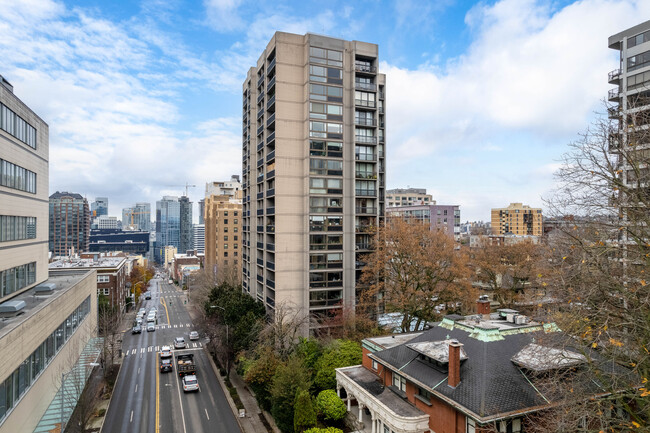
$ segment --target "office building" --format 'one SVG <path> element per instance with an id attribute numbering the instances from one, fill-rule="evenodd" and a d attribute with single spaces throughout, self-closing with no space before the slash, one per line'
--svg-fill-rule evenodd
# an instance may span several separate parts
<path id="1" fill-rule="evenodd" d="M 95 201 L 91 203 L 91 221 L 99 217 L 108 215 L 108 197 L 97 197 Z"/>
<path id="2" fill-rule="evenodd" d="M 608 43 L 609 48 L 619 51 L 620 66 L 608 74 L 608 82 L 618 86 L 608 92 L 608 100 L 613 104 L 609 109 L 609 117 L 615 121 L 608 138 L 609 149 L 618 166 L 616 171 L 624 187 L 612 190 L 612 203 L 620 208 L 621 225 L 629 229 L 619 231 L 619 240 L 632 244 L 646 243 L 647 233 L 648 198 L 647 187 L 650 177 L 650 168 L 648 168 L 650 109 L 650 21 L 646 21 L 609 37 Z"/>
<path id="3" fill-rule="evenodd" d="M 458 205 L 444 205 L 433 204 L 429 205 L 410 205 L 386 208 L 386 217 L 400 217 L 411 222 L 418 222 L 428 225 L 431 230 L 441 230 L 460 241 L 460 210 Z"/>
<path id="4" fill-rule="evenodd" d="M 193 229 L 193 242 L 192 249 L 196 250 L 198 254 L 205 254 L 205 224 L 194 224 Z"/>
<path id="5" fill-rule="evenodd" d="M 129 230 L 125 231 L 117 229 L 92 229 L 90 235 L 89 252 L 115 252 L 120 251 L 126 253 L 146 256 L 150 249 L 150 232 Z"/>
<path id="6" fill-rule="evenodd" d="M 270 313 L 279 305 L 309 317 L 311 330 L 315 331 L 325 319 L 344 307 L 355 308 L 356 278 L 363 263 L 355 254 L 356 238 L 377 227 L 384 212 L 385 164 L 385 76 L 378 73 L 378 45 L 357 41 L 349 41 L 311 34 L 301 35 L 276 32 L 259 58 L 257 64 L 249 70 L 243 86 L 243 228 L 245 244 L 243 248 L 243 289 L 265 304 Z"/>
<path id="7" fill-rule="evenodd" d="M 0 366 L 0 432 L 53 431 L 69 418 L 79 395 L 73 391 L 82 389 L 88 374 L 67 375 L 65 381 L 67 393 L 65 400 L 61 399 L 61 374 L 70 371 L 91 372 L 88 363 L 96 360 L 97 299 L 95 273 L 86 271 L 79 273 L 48 273 L 48 188 L 49 134 L 48 125 L 13 93 L 13 87 L 0 75 Z"/>
<path id="8" fill-rule="evenodd" d="M 101 215 L 103 216 L 96 217 L 91 225 L 91 229 L 112 229 L 116 230 L 121 228 L 120 223 L 117 219 L 118 218 L 113 216 Z"/>
<path id="9" fill-rule="evenodd" d="M 122 228 L 126 230 L 130 230 L 151 231 L 151 208 L 150 203 L 139 202 L 133 206 L 122 209 Z"/>
<path id="10" fill-rule="evenodd" d="M 204 224 L 205 203 L 205 199 L 201 199 L 198 204 L 199 206 L 199 224 Z"/>
<path id="11" fill-rule="evenodd" d="M 162 260 L 163 260 L 162 264 L 164 265 L 165 269 L 169 269 L 173 262 L 173 260 L 174 256 L 178 253 L 177 248 L 173 246 L 167 246 L 163 248 L 162 255 Z"/>
<path id="12" fill-rule="evenodd" d="M 205 193 L 205 197 L 213 195 L 219 196 L 223 195 L 233 197 L 235 197 L 242 187 L 239 175 L 232 175 L 230 181 L 217 181 L 206 183 Z"/>
<path id="13" fill-rule="evenodd" d="M 154 254 L 154 259 L 157 263 L 161 263 L 164 247 L 168 246 L 172 246 L 177 249 L 180 247 L 180 203 L 178 197 L 172 196 L 164 196 L 162 200 L 156 202 L 156 246 Z"/>
<path id="14" fill-rule="evenodd" d="M 49 249 L 53 256 L 65 256 L 80 252 L 87 251 L 89 243 L 90 225 L 90 212 L 87 200 L 79 194 L 66 192 L 57 192 L 50 196 L 49 201 Z"/>
<path id="15" fill-rule="evenodd" d="M 511 203 L 507 208 L 493 208 L 491 211 L 491 226 L 493 235 L 503 235 L 508 234 L 542 236 L 542 209 L 538 208 L 532 208 L 521 203 Z"/>
<path id="16" fill-rule="evenodd" d="M 417 205 L 423 205 L 436 204 L 431 195 L 426 193 L 426 189 L 420 188 L 397 188 L 397 189 L 386 190 L 386 203 L 387 207 Z"/>
<path id="17" fill-rule="evenodd" d="M 242 205 L 241 200 L 225 195 L 211 195 L 205 198 L 205 268 L 219 278 L 221 272 L 234 267 L 241 271 L 242 261 L 241 255 L 242 247 Z"/>
<path id="18" fill-rule="evenodd" d="M 193 224 L 192 217 L 192 203 L 186 195 L 179 198 L 180 210 L 180 232 L 179 251 L 186 251 L 192 249 Z"/>

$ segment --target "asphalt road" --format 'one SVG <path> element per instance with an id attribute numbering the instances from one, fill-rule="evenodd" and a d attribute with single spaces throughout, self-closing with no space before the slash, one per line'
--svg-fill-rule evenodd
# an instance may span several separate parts
<path id="1" fill-rule="evenodd" d="M 237 422 L 202 347 L 205 341 L 189 341 L 189 332 L 193 329 L 190 317 L 185 308 L 185 295 L 165 280 L 153 279 L 150 285 L 152 300 L 144 301 L 143 308 L 157 307 L 158 313 L 158 323 L 155 331 L 132 335 L 130 331 L 125 332 L 122 343 L 124 359 L 102 430 L 106 433 L 121 433 L 134 432 L 161 433 L 241 432 Z M 173 345 L 173 338 L 183 336 L 189 348 L 174 351 L 174 357 L 180 353 L 194 353 L 200 392 L 184 394 L 179 376 L 176 372 L 158 373 L 159 351 L 162 345 Z"/>

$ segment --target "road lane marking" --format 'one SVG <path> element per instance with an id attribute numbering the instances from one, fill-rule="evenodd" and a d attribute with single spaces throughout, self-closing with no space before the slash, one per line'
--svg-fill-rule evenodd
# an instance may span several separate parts
<path id="1" fill-rule="evenodd" d="M 136 394 L 138 389 L 138 384 L 136 384 L 135 389 L 134 393 L 135 392 Z"/>
<path id="2" fill-rule="evenodd" d="M 138 376 L 140 373 L 140 367 L 138 367 Z"/>
<path id="3" fill-rule="evenodd" d="M 204 408 L 207 419 L 208 420 L 210 419 L 207 411 L 207 408 Z"/>
<path id="4" fill-rule="evenodd" d="M 177 328 L 177 325 L 175 324 L 172 326 L 175 328 Z"/>
<path id="5" fill-rule="evenodd" d="M 146 348 L 145 350 L 145 348 L 141 348 L 141 353 L 140 351 L 141 354 L 145 353 Z"/>
<path id="6" fill-rule="evenodd" d="M 168 323 L 171 323 L 169 317 L 168 309 L 165 301 L 164 298 L 161 298 L 161 302 L 162 304 L 165 308 L 167 319 Z"/>
<path id="7" fill-rule="evenodd" d="M 156 395 L 155 416 L 155 433 L 159 433 L 159 380 L 160 372 L 156 370 Z M 156 365 L 159 365 L 158 353 L 156 353 Z"/>
<path id="8" fill-rule="evenodd" d="M 180 385 L 178 380 L 174 380 L 173 382 L 177 384 L 177 390 L 180 403 L 182 421 L 183 429 L 184 433 L 187 433 L 184 416 L 183 403 L 181 396 L 180 389 Z"/>
<path id="9" fill-rule="evenodd" d="M 133 417 L 133 413 L 134 413 L 132 409 L 130 417 L 130 423 L 132 423 Z"/>
<path id="10" fill-rule="evenodd" d="M 152 352 L 152 346 L 149 346 L 148 348 L 148 352 Z"/>

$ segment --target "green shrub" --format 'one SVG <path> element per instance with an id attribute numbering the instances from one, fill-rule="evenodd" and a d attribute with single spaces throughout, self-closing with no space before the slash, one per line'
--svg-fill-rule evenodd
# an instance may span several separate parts
<path id="1" fill-rule="evenodd" d="M 336 388 L 336 380 L 335 369 L 337 368 L 360 364 L 362 361 L 362 350 L 359 344 L 353 341 L 347 340 L 334 340 L 324 351 L 323 355 L 319 359 L 316 376 L 314 381 L 317 388 L 321 390 Z"/>
<path id="2" fill-rule="evenodd" d="M 332 390 L 324 390 L 319 393 L 316 399 L 316 408 L 325 421 L 339 421 L 345 417 L 347 409 L 345 404 L 341 398 Z"/>
<path id="3" fill-rule="evenodd" d="M 333 427 L 327 427 L 325 428 L 312 428 L 305 431 L 304 433 L 343 433 L 343 430 Z"/>
<path id="4" fill-rule="evenodd" d="M 298 392 L 294 406 L 294 433 L 300 433 L 307 429 L 316 426 L 317 422 L 317 418 L 315 410 L 312 403 L 312 398 L 308 391 L 304 390 Z"/>
<path id="5" fill-rule="evenodd" d="M 297 357 L 292 357 L 284 364 L 278 365 L 272 381 L 271 393 L 272 399 L 271 413 L 278 427 L 282 432 L 289 433 L 293 432 L 294 426 L 294 405 L 298 392 L 308 390 L 310 386 L 310 377 L 309 373 L 303 365 L 301 359 Z"/>

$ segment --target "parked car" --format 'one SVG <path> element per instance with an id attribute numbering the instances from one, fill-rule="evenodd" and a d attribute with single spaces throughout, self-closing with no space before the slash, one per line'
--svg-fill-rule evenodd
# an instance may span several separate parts
<path id="1" fill-rule="evenodd" d="M 142 332 L 142 328 L 140 324 L 136 324 L 132 329 L 132 334 L 140 334 Z"/>
<path id="2" fill-rule="evenodd" d="M 163 358 L 167 358 L 172 356 L 172 354 L 171 347 L 166 345 L 163 345 L 160 352 L 160 357 Z"/>
<path id="3" fill-rule="evenodd" d="M 183 349 L 186 347 L 186 343 L 183 337 L 176 337 L 174 340 L 174 348 L 177 349 Z"/>
<path id="4" fill-rule="evenodd" d="M 200 339 L 199 338 L 199 333 L 196 331 L 191 331 L 189 334 L 189 338 L 191 341 Z"/>
<path id="5" fill-rule="evenodd" d="M 153 322 L 148 322 L 147 325 L 147 332 L 151 332 L 155 331 L 155 326 Z"/>
<path id="6" fill-rule="evenodd" d="M 182 377 L 183 390 L 184 392 L 199 391 L 199 386 L 197 378 L 195 375 L 187 375 Z"/>

